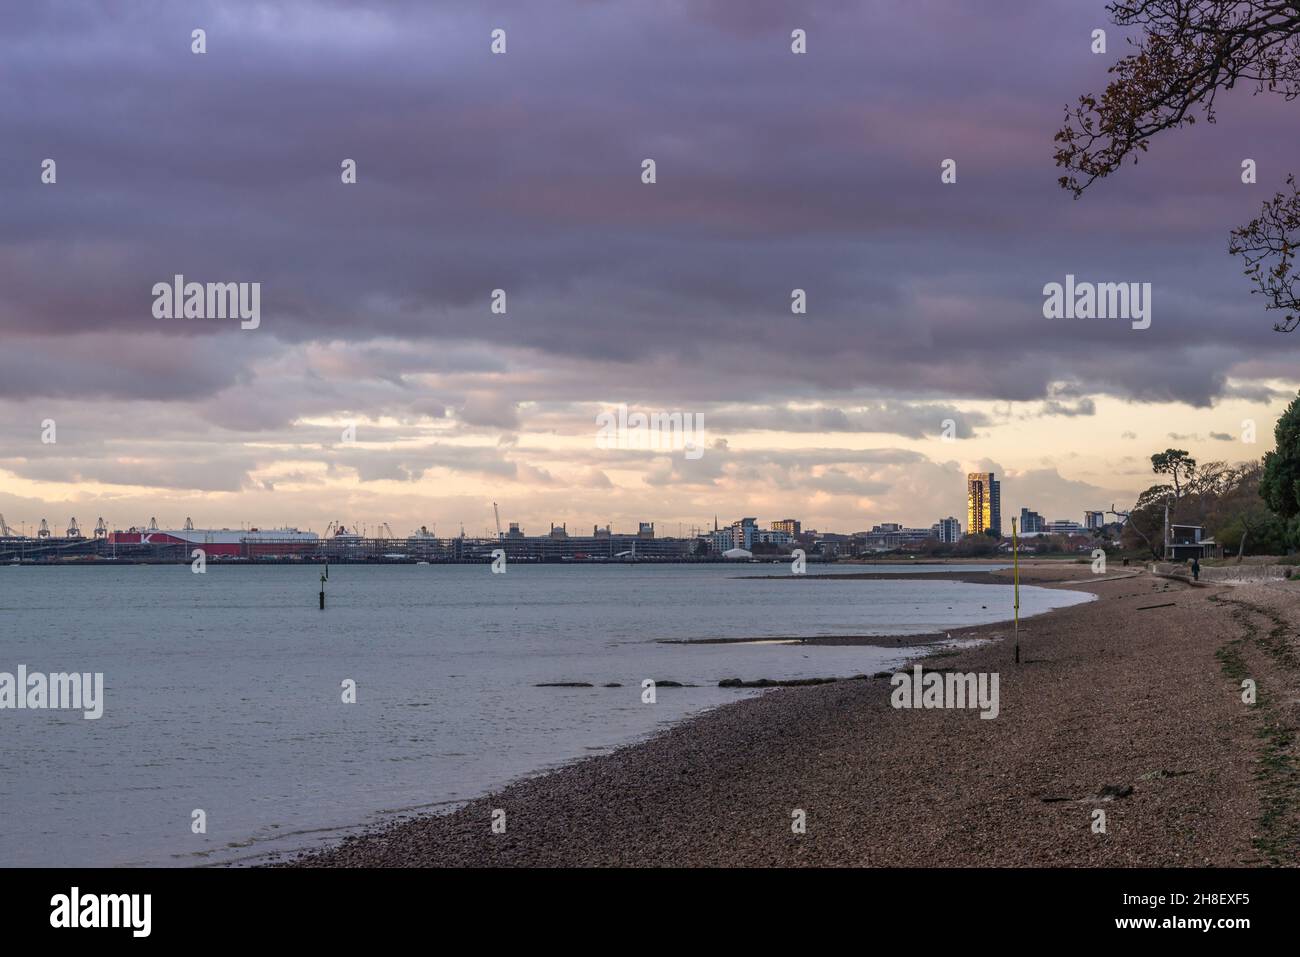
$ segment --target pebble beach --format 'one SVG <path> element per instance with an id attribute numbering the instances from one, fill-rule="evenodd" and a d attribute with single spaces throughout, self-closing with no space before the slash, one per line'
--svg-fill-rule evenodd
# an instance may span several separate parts
<path id="1" fill-rule="evenodd" d="M 641 742 L 525 779 L 447 813 L 418 816 L 284 863 L 297 867 L 896 866 L 1194 866 L 1257 867 L 1300 863 L 1296 730 L 1300 697 L 1300 586 L 1285 582 L 1198 586 L 1125 567 L 1095 576 L 1087 564 L 1042 562 L 1021 565 L 1021 583 L 1089 591 L 1099 599 L 1024 620 L 1018 630 L 1019 664 L 1011 622 L 951 632 L 951 639 L 985 639 L 956 650 L 948 643 L 919 662 L 928 670 L 998 674 L 1001 701 L 996 719 L 984 721 L 975 709 L 895 709 L 887 674 L 801 687 L 781 687 L 705 712 Z M 1242 702 L 1242 682 L 1249 678 L 1259 691 L 1255 704 Z M 1010 569 L 976 575 L 974 579 L 1006 584 Z"/>

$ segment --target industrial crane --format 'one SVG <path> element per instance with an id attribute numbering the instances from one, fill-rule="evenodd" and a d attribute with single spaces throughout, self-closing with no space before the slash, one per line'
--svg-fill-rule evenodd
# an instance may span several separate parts
<path id="1" fill-rule="evenodd" d="M 74 515 L 70 520 L 68 528 L 66 530 L 66 537 L 71 539 L 76 538 L 81 538 L 82 534 Z"/>
<path id="2" fill-rule="evenodd" d="M 496 528 L 498 540 L 504 539 L 499 514 L 499 509 L 497 504 L 494 500 L 493 504 Z"/>
<path id="3" fill-rule="evenodd" d="M 15 535 L 15 531 L 9 526 L 7 524 L 2 513 L 0 515 L 0 536 L 9 537 Z"/>
<path id="4" fill-rule="evenodd" d="M 40 524 L 37 537 L 42 539 L 51 537 L 51 532 L 47 520 L 42 517 Z"/>
<path id="5" fill-rule="evenodd" d="M 94 537 L 98 539 L 107 537 L 108 531 L 104 518 L 100 517 L 94 530 Z"/>

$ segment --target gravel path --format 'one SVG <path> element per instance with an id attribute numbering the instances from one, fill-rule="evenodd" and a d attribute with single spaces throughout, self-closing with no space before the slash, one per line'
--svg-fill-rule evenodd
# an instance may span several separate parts
<path id="1" fill-rule="evenodd" d="M 1000 675 L 1000 715 L 983 721 L 974 710 L 892 709 L 886 678 L 777 690 L 708 712 L 638 744 L 517 783 L 449 814 L 416 818 L 293 862 L 297 866 L 610 866 L 929 865 L 1230 866 L 1297 863 L 1295 784 L 1297 685 L 1294 622 L 1300 621 L 1300 585 L 1195 588 L 1144 574 L 1098 581 L 1085 565 L 1056 564 L 1022 569 L 1022 582 L 1087 589 L 1102 599 L 1030 619 L 1020 627 L 1021 665 L 1015 665 L 1009 639 L 926 660 L 929 667 Z M 1262 706 L 1251 709 L 1240 700 L 1241 673 L 1258 680 Z M 1007 637 L 1009 624 L 953 632 L 953 637 Z M 492 833 L 493 809 L 505 811 L 505 833 Z M 1094 810 L 1106 811 L 1106 833 L 1093 833 Z M 791 830 L 796 809 L 806 816 L 806 833 Z"/>

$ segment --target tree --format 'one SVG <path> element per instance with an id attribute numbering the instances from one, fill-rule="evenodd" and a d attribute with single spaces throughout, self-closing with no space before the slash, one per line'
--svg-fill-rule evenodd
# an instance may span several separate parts
<path id="1" fill-rule="evenodd" d="M 1130 512 L 1118 511 L 1113 504 L 1110 512 L 1123 520 L 1120 540 L 1128 547 L 1136 547 L 1140 541 L 1151 553 L 1153 558 L 1162 557 L 1164 537 L 1164 511 L 1167 504 L 1171 516 L 1177 518 L 1179 506 L 1189 498 L 1212 496 L 1221 485 L 1226 467 L 1220 462 L 1212 462 L 1198 469 L 1196 461 L 1184 450 L 1170 448 L 1151 456 L 1153 474 L 1170 476 L 1172 484 L 1159 484 L 1151 486 L 1140 495 Z M 1158 550 L 1155 543 L 1158 538 L 1162 547 Z"/>
<path id="2" fill-rule="evenodd" d="M 973 534 L 967 533 L 954 547 L 954 554 L 963 557 L 981 557 L 997 554 L 997 543 L 986 535 L 982 533 Z"/>
<path id="3" fill-rule="evenodd" d="M 1261 497 L 1261 482 L 1264 469 L 1263 462 L 1256 460 L 1227 469 L 1223 483 L 1217 493 L 1206 501 L 1202 519 L 1219 544 L 1230 548 L 1235 544 L 1239 563 L 1249 546 L 1267 553 L 1277 553 L 1285 544 L 1285 524 Z"/>
<path id="4" fill-rule="evenodd" d="M 1107 6 L 1116 25 L 1141 28 L 1144 34 L 1136 50 L 1108 70 L 1114 77 L 1100 97 L 1083 94 L 1075 108 L 1066 107 L 1064 126 L 1056 134 L 1056 165 L 1066 170 L 1058 182 L 1078 199 L 1093 182 L 1118 170 L 1128 158 L 1135 164 L 1155 134 L 1195 123 L 1198 112 L 1209 123 L 1215 122 L 1215 99 L 1220 91 L 1234 88 L 1240 82 L 1254 83 L 1256 92 L 1276 92 L 1291 100 L 1300 95 L 1300 5 L 1286 0 L 1121 0 Z M 1231 233 L 1228 252 L 1243 257 L 1245 273 L 1269 299 L 1266 309 L 1293 310 L 1273 329 L 1288 332 L 1300 325 L 1300 302 L 1293 287 L 1292 259 L 1300 238 L 1300 195 L 1292 176 L 1287 179 L 1292 195 L 1275 194 L 1257 219 Z"/>
<path id="5" fill-rule="evenodd" d="M 1260 481 L 1260 494 L 1267 505 L 1283 519 L 1294 520 L 1300 513 L 1300 395 L 1298 395 L 1279 418 L 1274 430 L 1275 448 L 1264 456 L 1262 475 Z"/>
<path id="6" fill-rule="evenodd" d="M 1170 448 L 1161 453 L 1152 454 L 1151 459 L 1153 473 L 1171 476 L 1173 484 L 1173 498 L 1175 506 L 1184 496 L 1183 484 L 1192 482 L 1196 475 L 1196 461 L 1184 450 Z"/>
<path id="7" fill-rule="evenodd" d="M 1111 513 L 1122 519 L 1121 542 L 1126 547 L 1135 548 L 1140 541 L 1149 551 L 1153 559 L 1162 557 L 1154 542 L 1158 539 L 1163 542 L 1162 532 L 1163 524 L 1163 505 L 1169 494 L 1169 486 L 1161 484 L 1150 487 L 1139 496 L 1133 508 L 1126 512 L 1116 510 L 1112 504 Z"/>

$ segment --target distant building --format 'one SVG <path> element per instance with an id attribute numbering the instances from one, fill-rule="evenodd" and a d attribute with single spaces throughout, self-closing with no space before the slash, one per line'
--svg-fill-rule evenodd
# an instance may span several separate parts
<path id="1" fill-rule="evenodd" d="M 718 529 L 708 533 L 703 537 L 710 543 L 711 551 L 715 554 L 720 554 L 734 547 L 732 530 L 729 526 L 728 528 Z"/>
<path id="2" fill-rule="evenodd" d="M 733 529 L 735 533 L 735 542 L 734 547 L 747 550 L 751 550 L 754 542 L 754 538 L 758 530 L 756 517 L 746 517 L 733 524 Z"/>
<path id="3" fill-rule="evenodd" d="M 798 537 L 801 533 L 801 521 L 794 519 L 783 519 L 785 520 L 774 521 L 770 524 L 773 531 L 786 533 L 793 537 Z"/>
<path id="4" fill-rule="evenodd" d="M 849 553 L 853 545 L 852 536 L 834 533 L 822 533 L 817 536 L 813 549 L 824 557 L 833 557 Z"/>
<path id="5" fill-rule="evenodd" d="M 745 517 L 724 528 L 718 528 L 702 537 L 709 541 L 714 550 L 720 554 L 731 549 L 740 549 L 751 550 L 756 541 L 760 541 L 757 519 L 753 517 Z"/>
<path id="6" fill-rule="evenodd" d="M 1086 531 L 1080 523 L 1069 520 L 1059 519 L 1047 523 L 1043 530 L 1050 534 L 1077 534 Z"/>
<path id="7" fill-rule="evenodd" d="M 880 551 L 891 550 L 919 544 L 934 537 L 935 533 L 934 528 L 907 528 L 898 523 L 883 523 L 875 526 L 869 532 L 860 534 L 862 546 L 869 550 Z"/>
<path id="8" fill-rule="evenodd" d="M 560 539 L 567 538 L 567 523 L 559 527 L 556 526 L 552 523 L 550 527 L 549 537 L 553 539 Z"/>
<path id="9" fill-rule="evenodd" d="M 1104 511 L 1094 511 L 1090 510 L 1084 512 L 1084 527 L 1088 530 L 1100 530 L 1104 528 L 1106 524 Z"/>
<path id="10" fill-rule="evenodd" d="M 654 523 L 639 522 L 638 537 L 644 539 L 653 539 L 655 536 Z"/>
<path id="11" fill-rule="evenodd" d="M 789 545 L 793 543 L 794 539 L 792 535 L 786 531 L 773 529 L 774 530 L 759 530 L 755 532 L 753 541 L 763 544 L 785 545 Z"/>
<path id="12" fill-rule="evenodd" d="M 1019 533 L 1026 534 L 1040 533 L 1044 531 L 1044 521 L 1041 515 L 1038 513 L 1022 507 L 1020 514 L 1019 529 Z"/>
<path id="13" fill-rule="evenodd" d="M 996 480 L 993 473 L 968 473 L 968 520 L 967 525 L 969 534 L 980 534 L 989 531 L 1001 536 L 1000 482 Z"/>
<path id="14" fill-rule="evenodd" d="M 954 517 L 948 517 L 940 520 L 933 528 L 934 536 L 939 542 L 950 544 L 958 542 L 961 537 L 961 525 L 958 519 Z"/>

